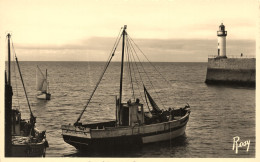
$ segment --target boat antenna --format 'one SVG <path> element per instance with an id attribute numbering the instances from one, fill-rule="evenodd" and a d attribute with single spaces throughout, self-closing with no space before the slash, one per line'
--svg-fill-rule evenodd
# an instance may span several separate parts
<path id="1" fill-rule="evenodd" d="M 123 37 L 122 46 L 122 53 L 121 68 L 120 83 L 120 88 L 119 103 L 119 108 L 121 108 L 122 98 L 122 90 L 123 76 L 124 59 L 124 54 L 125 40 L 125 35 L 127 34 L 125 30 L 126 30 L 127 26 L 128 25 L 124 25 L 124 28 L 122 33 Z"/>

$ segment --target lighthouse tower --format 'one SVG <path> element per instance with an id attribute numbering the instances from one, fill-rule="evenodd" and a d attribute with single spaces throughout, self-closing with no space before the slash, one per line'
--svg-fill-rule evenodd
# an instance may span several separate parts
<path id="1" fill-rule="evenodd" d="M 217 31 L 218 41 L 218 57 L 227 58 L 226 55 L 226 41 L 227 31 L 225 31 L 225 27 L 222 22 L 221 25 L 219 27 L 219 31 Z"/>

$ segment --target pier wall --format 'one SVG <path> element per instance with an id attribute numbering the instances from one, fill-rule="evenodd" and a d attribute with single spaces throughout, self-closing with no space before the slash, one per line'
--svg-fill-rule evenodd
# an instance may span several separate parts
<path id="1" fill-rule="evenodd" d="M 238 84 L 254 86 L 255 84 L 256 76 L 255 69 L 256 65 L 256 61 L 255 58 L 209 58 L 208 61 L 207 72 L 206 79 L 205 83 L 229 83 L 234 84 L 232 83 Z"/>

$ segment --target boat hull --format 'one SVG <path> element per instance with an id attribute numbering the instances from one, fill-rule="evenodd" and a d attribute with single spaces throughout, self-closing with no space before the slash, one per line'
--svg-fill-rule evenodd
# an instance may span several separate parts
<path id="1" fill-rule="evenodd" d="M 47 145 L 45 140 L 44 139 L 41 143 L 37 143 L 23 144 L 12 144 L 11 150 L 12 152 L 12 157 L 45 157 L 46 149 Z"/>
<path id="2" fill-rule="evenodd" d="M 141 138 L 142 137 L 137 135 L 133 136 L 117 137 L 108 138 L 90 139 L 79 137 L 75 137 L 64 135 L 63 136 L 64 141 L 73 146 L 77 149 L 80 150 L 104 150 L 113 148 L 114 149 L 125 147 L 125 146 L 130 147 L 140 146 L 142 143 Z"/>
<path id="3" fill-rule="evenodd" d="M 184 134 L 185 133 L 186 125 L 184 126 L 171 132 L 168 130 L 164 132 L 161 132 L 150 134 L 139 135 L 123 136 L 104 138 L 92 138 L 92 139 L 80 137 L 64 135 L 63 136 L 64 141 L 73 146 L 77 149 L 79 150 L 98 149 L 109 149 L 113 148 L 113 149 L 125 147 L 136 147 L 140 146 L 144 144 L 153 143 L 157 142 L 170 140 L 178 137 Z"/>
<path id="4" fill-rule="evenodd" d="M 117 128 L 91 129 L 80 130 L 74 127 L 74 131 L 72 125 L 70 128 L 62 127 L 63 132 L 62 133 L 64 141 L 73 146 L 79 150 L 92 150 L 109 149 L 113 148 L 114 149 L 119 148 L 119 149 L 139 146 L 145 144 L 157 142 L 170 140 L 180 136 L 184 134 L 189 117 L 189 114 L 188 114 L 180 120 L 178 120 L 154 124 L 140 126 Z"/>
<path id="5" fill-rule="evenodd" d="M 39 99 L 46 100 L 50 100 L 51 96 L 51 94 L 49 93 L 44 93 L 40 94 L 37 94 L 36 98 L 37 97 Z"/>
<path id="6" fill-rule="evenodd" d="M 173 131 L 165 131 L 164 133 L 152 135 L 142 137 L 142 141 L 144 144 L 149 143 L 164 141 L 176 138 L 184 134 L 186 129 L 186 125 L 184 125 L 184 126 L 177 129 Z"/>

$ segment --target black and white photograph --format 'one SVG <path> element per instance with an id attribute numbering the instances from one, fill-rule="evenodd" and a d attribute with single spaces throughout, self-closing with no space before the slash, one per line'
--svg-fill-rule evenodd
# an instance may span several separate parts
<path id="1" fill-rule="evenodd" d="M 199 158 L 203 160 L 234 160 L 257 161 L 257 94 L 256 56 L 260 49 L 260 1 L 254 0 L 91 0 L 0 0 L 0 55 L 1 83 L 0 161 L 54 160 L 99 161 L 154 161 L 195 160 Z"/>

